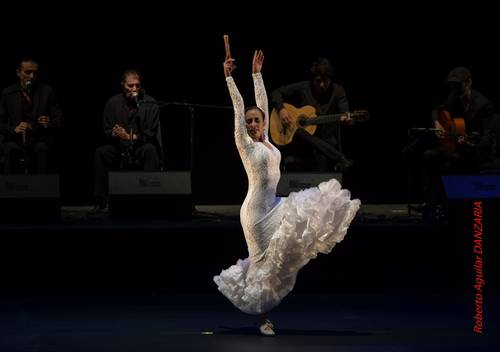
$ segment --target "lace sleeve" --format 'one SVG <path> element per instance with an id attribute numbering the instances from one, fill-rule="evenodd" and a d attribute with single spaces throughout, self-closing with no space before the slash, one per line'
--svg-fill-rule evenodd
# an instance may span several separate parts
<path id="1" fill-rule="evenodd" d="M 247 132 L 246 125 L 244 109 L 244 104 L 243 99 L 232 77 L 227 77 L 226 80 L 228 88 L 232 100 L 234 111 L 235 121 L 235 128 L 234 133 L 235 137 L 235 141 L 238 148 L 241 151 L 244 146 L 249 144 L 253 142 Z"/>
<path id="2" fill-rule="evenodd" d="M 268 140 L 269 119 L 268 102 L 267 95 L 261 72 L 260 73 L 252 74 L 254 83 L 255 99 L 257 107 L 258 107 L 264 112 L 265 124 L 264 128 L 265 140 Z"/>

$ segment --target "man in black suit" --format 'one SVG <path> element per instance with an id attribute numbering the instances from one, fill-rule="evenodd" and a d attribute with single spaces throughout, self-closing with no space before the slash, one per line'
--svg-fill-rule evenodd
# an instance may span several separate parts
<path id="1" fill-rule="evenodd" d="M 54 148 L 56 130 L 60 127 L 62 120 L 62 114 L 53 89 L 48 85 L 37 82 L 39 65 L 33 58 L 22 58 L 19 63 L 16 72 L 19 82 L 6 88 L 2 92 L 0 102 L 0 153 L 5 157 L 4 174 L 26 172 L 45 173 L 49 172 L 50 159 Z"/>

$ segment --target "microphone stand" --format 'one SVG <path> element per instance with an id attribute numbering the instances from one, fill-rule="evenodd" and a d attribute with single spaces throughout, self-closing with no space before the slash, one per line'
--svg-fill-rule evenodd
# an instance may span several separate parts
<path id="1" fill-rule="evenodd" d="M 24 170 L 25 175 L 29 174 L 29 169 L 31 161 L 29 155 L 27 148 L 28 148 L 28 137 L 27 132 L 25 129 L 22 133 L 22 147 L 23 155 L 20 161 Z"/>
<path id="2" fill-rule="evenodd" d="M 184 107 L 189 110 L 190 116 L 190 159 L 189 163 L 190 167 L 190 173 L 191 185 L 193 178 L 194 156 L 194 144 L 195 120 L 195 112 L 196 108 L 210 109 L 215 110 L 231 110 L 234 108 L 231 106 L 209 105 L 207 104 L 196 104 L 184 102 L 177 102 L 173 101 L 169 102 L 162 101 L 152 102 L 150 103 L 155 103 L 161 108 L 171 106 L 177 106 Z M 196 211 L 193 201 L 192 207 L 193 215 L 197 212 Z"/>
<path id="3" fill-rule="evenodd" d="M 139 108 L 139 104 L 137 102 L 137 110 L 133 112 L 133 114 L 130 119 L 129 136 L 128 144 L 125 153 L 125 158 L 122 157 L 122 169 L 131 168 L 137 167 L 138 163 L 136 159 L 134 148 L 133 131 L 133 124 L 137 121 L 138 117 Z"/>
<path id="4" fill-rule="evenodd" d="M 22 134 L 23 153 L 22 163 L 24 170 L 24 174 L 27 175 L 28 173 L 28 161 L 27 152 L 26 147 L 27 149 L 26 142 L 26 131 L 23 131 Z"/>
<path id="5" fill-rule="evenodd" d="M 176 102 L 174 101 L 170 102 L 160 101 L 150 103 L 155 103 L 161 108 L 169 106 L 179 106 L 187 108 L 190 114 L 190 164 L 190 168 L 191 172 L 193 171 L 194 161 L 194 142 L 195 120 L 195 109 L 198 108 L 210 109 L 223 110 L 231 110 L 234 108 L 231 106 L 226 106 L 203 104 L 196 104 L 184 102 Z"/>
<path id="6" fill-rule="evenodd" d="M 430 128 L 410 127 L 407 131 L 408 136 L 413 139 L 410 143 L 401 150 L 401 155 L 407 159 L 414 155 L 415 151 L 420 143 L 422 143 L 422 139 L 427 136 L 431 132 L 435 132 L 439 129 L 435 128 Z M 408 216 L 411 216 L 412 208 L 412 170 L 410 166 L 410 162 L 407 162 L 407 212 Z M 416 136 L 411 133 L 416 131 L 421 132 L 420 136 Z"/>

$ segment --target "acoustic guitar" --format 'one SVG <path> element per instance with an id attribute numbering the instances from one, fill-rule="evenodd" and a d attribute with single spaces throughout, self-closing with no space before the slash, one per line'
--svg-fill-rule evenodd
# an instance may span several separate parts
<path id="1" fill-rule="evenodd" d="M 446 110 L 441 110 L 438 115 L 437 119 L 444 129 L 444 133 L 441 135 L 438 134 L 440 146 L 444 149 L 448 151 L 454 151 L 459 143 L 459 140 L 463 140 L 469 144 L 473 144 L 477 142 L 480 136 L 477 133 L 469 134 L 466 133 L 465 124 L 464 118 L 460 117 L 452 117 L 450 112 Z"/>
<path id="2" fill-rule="evenodd" d="M 270 118 L 270 134 L 273 141 L 276 145 L 284 146 L 291 142 L 296 131 L 300 128 L 302 128 L 312 135 L 316 132 L 317 125 L 338 122 L 344 120 L 350 120 L 350 122 L 359 122 L 369 120 L 369 113 L 365 110 L 359 110 L 352 112 L 341 113 L 337 114 L 317 115 L 315 107 L 308 105 L 299 108 L 287 103 L 282 104 L 289 112 L 292 120 L 289 126 L 282 123 L 277 110 L 273 109 Z"/>

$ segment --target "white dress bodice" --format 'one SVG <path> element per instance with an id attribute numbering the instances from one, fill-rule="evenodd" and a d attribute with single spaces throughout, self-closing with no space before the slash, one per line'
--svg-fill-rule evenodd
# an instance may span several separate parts
<path id="1" fill-rule="evenodd" d="M 270 143 L 268 137 L 269 117 L 267 103 L 267 96 L 261 74 L 253 74 L 256 105 L 264 112 L 264 142 L 253 140 L 247 132 L 243 100 L 232 78 L 228 76 L 226 80 L 235 111 L 235 141 L 248 178 L 248 191 L 240 211 L 240 218 L 248 248 L 250 257 L 255 262 L 261 259 L 269 243 L 270 238 L 279 225 L 280 219 L 277 209 L 280 203 L 280 199 L 276 197 L 276 190 L 280 177 L 280 165 L 281 155 L 278 149 Z"/>

